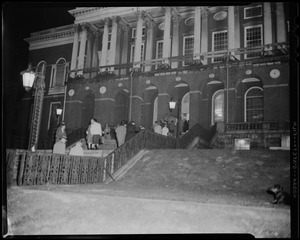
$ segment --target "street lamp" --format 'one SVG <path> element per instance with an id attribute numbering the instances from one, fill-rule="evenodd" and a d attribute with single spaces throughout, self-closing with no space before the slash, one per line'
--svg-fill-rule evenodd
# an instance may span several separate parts
<path id="1" fill-rule="evenodd" d="M 41 64 L 37 69 L 35 72 L 31 70 L 31 65 L 29 62 L 28 68 L 20 73 L 22 75 L 23 79 L 23 85 L 26 91 L 29 91 L 33 86 L 34 81 L 36 81 L 34 88 L 35 88 L 33 109 L 31 127 L 30 126 L 29 148 L 30 150 L 33 145 L 38 143 L 39 133 L 40 124 L 42 115 L 42 110 L 44 94 L 45 82 L 44 83 L 45 73 L 45 64 Z"/>
<path id="2" fill-rule="evenodd" d="M 169 105 L 170 111 L 174 110 L 176 106 L 176 101 L 173 100 L 173 97 L 169 103 Z"/>
<path id="3" fill-rule="evenodd" d="M 61 107 L 59 106 L 58 108 L 57 106 L 56 113 L 58 117 L 58 126 L 60 123 L 60 117 L 62 113 L 62 111 L 63 111 Z"/>
<path id="4" fill-rule="evenodd" d="M 27 69 L 21 72 L 20 74 L 22 75 L 23 81 L 23 86 L 27 92 L 28 91 L 32 88 L 36 75 L 35 72 L 34 73 L 31 69 L 31 64 L 29 64 Z"/>

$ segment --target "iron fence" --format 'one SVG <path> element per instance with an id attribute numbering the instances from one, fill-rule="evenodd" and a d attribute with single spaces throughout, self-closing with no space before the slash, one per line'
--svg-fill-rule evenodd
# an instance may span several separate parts
<path id="1" fill-rule="evenodd" d="M 192 141 L 194 137 L 203 135 L 203 129 L 198 123 L 191 128 L 189 132 L 179 139 L 169 136 L 165 136 L 146 130 L 141 131 L 114 151 L 105 157 L 75 156 L 48 153 L 44 152 L 32 152 L 28 150 L 14 150 L 8 149 L 6 152 L 7 176 L 11 184 L 15 183 L 18 185 L 40 185 L 48 183 L 51 184 L 83 184 L 102 183 L 115 172 L 123 166 L 135 155 L 142 149 L 167 149 L 184 148 L 188 142 Z M 206 131 L 204 138 L 205 140 L 209 136 Z"/>

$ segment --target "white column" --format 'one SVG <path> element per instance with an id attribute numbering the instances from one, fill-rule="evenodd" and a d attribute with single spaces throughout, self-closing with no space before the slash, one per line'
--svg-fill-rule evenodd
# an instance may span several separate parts
<path id="1" fill-rule="evenodd" d="M 240 17 L 239 15 L 240 7 L 236 6 L 235 8 L 234 6 L 234 13 L 235 21 L 234 19 L 235 29 L 234 31 L 235 35 L 235 40 L 234 45 L 235 43 L 235 48 L 240 48 L 240 22 L 239 17 Z M 240 59 L 240 55 L 235 55 L 235 56 L 239 61 Z"/>
<path id="2" fill-rule="evenodd" d="M 163 44 L 163 58 L 168 58 L 170 57 L 171 43 L 171 8 L 167 7 L 166 9 L 165 7 L 165 18 L 164 27 Z M 164 64 L 169 64 L 169 60 L 165 60 Z"/>
<path id="3" fill-rule="evenodd" d="M 78 69 L 82 69 L 84 68 L 85 52 L 87 37 L 87 25 L 85 24 L 82 25 L 82 29 L 80 43 L 79 55 L 78 64 Z M 77 75 L 83 75 L 83 70 L 79 71 L 78 71 Z"/>
<path id="4" fill-rule="evenodd" d="M 208 51 L 208 19 L 208 11 L 207 7 L 203 7 L 201 8 L 202 14 L 202 24 L 201 41 L 201 53 L 207 53 Z M 205 59 L 201 62 L 204 64 L 207 64 L 207 58 L 203 58 Z"/>
<path id="5" fill-rule="evenodd" d="M 92 66 L 94 68 L 98 67 L 99 61 L 98 56 L 98 52 L 99 42 L 100 34 L 97 32 L 95 32 L 94 37 L 93 51 Z M 97 72 L 92 72 L 92 75 L 90 76 L 95 77 L 97 74 Z"/>
<path id="6" fill-rule="evenodd" d="M 228 49 L 234 49 L 235 47 L 235 21 L 234 10 L 234 6 L 228 6 L 228 11 L 227 15 L 228 21 L 228 29 L 227 33 L 228 39 Z M 234 55 L 234 53 L 230 53 L 233 55 Z"/>
<path id="7" fill-rule="evenodd" d="M 110 65 L 114 65 L 116 64 L 115 60 L 116 60 L 117 40 L 118 26 L 118 21 L 117 17 L 113 17 L 112 22 L 111 40 L 110 45 L 109 66 Z M 114 67 L 112 67 L 111 66 L 110 71 L 114 71 Z"/>
<path id="8" fill-rule="evenodd" d="M 79 41 L 79 25 L 75 25 L 74 28 L 74 37 L 72 53 L 71 66 L 71 70 L 75 70 L 77 66 L 78 49 Z M 76 72 L 73 72 L 69 75 L 73 78 L 74 78 L 76 74 L 74 73 Z"/>
<path id="9" fill-rule="evenodd" d="M 277 2 L 276 5 L 276 21 L 277 27 L 276 25 L 277 33 L 277 43 L 287 42 L 285 41 L 287 41 L 286 30 L 287 32 L 286 27 L 284 11 L 284 7 L 282 2 Z"/>
<path id="10" fill-rule="evenodd" d="M 136 30 L 136 35 L 134 51 L 134 62 L 140 62 L 141 60 L 141 54 L 142 36 L 143 19 L 142 12 L 140 11 L 138 12 L 137 13 L 138 18 Z M 141 67 L 140 64 L 134 64 L 134 68 L 139 68 Z"/>
<path id="11" fill-rule="evenodd" d="M 264 45 L 268 44 L 272 44 L 273 43 L 272 36 L 272 27 L 271 10 L 271 6 L 270 2 L 264 2 Z M 269 50 L 273 48 L 270 47 L 266 47 L 265 50 Z"/>
<path id="12" fill-rule="evenodd" d="M 87 38 L 87 42 L 86 59 L 85 66 L 86 68 L 90 68 L 92 64 L 93 48 L 94 39 L 93 38 L 89 32 L 88 33 Z"/>
<path id="13" fill-rule="evenodd" d="M 129 36 L 128 35 L 129 31 L 128 27 L 124 27 L 123 29 L 123 33 L 122 50 L 122 56 L 121 63 L 123 64 L 127 63 L 128 59 L 128 40 Z M 126 74 L 126 70 L 128 69 L 124 68 L 122 69 L 121 70 L 121 74 Z"/>
<path id="14" fill-rule="evenodd" d="M 179 15 L 174 16 L 173 14 L 172 18 L 173 26 L 172 47 L 172 57 L 176 57 L 179 56 L 179 45 L 180 41 L 179 34 L 179 25 L 181 18 Z M 178 68 L 178 61 L 171 63 L 171 68 Z"/>
<path id="15" fill-rule="evenodd" d="M 104 66 L 106 66 L 106 62 L 108 46 L 108 37 L 109 31 L 108 27 L 110 19 L 108 18 L 106 18 L 104 24 L 104 30 L 102 40 L 102 48 L 100 64 L 101 67 Z M 105 68 L 101 68 L 101 70 L 100 70 L 101 72 L 105 71 Z"/>
<path id="16" fill-rule="evenodd" d="M 194 26 L 194 54 L 200 54 L 201 50 L 200 47 L 201 47 L 200 43 L 201 45 L 201 7 L 195 7 L 195 11 Z M 194 60 L 195 59 L 199 60 L 200 59 L 200 55 L 196 56 L 194 56 Z"/>
<path id="17" fill-rule="evenodd" d="M 153 58 L 153 50 L 154 32 L 154 23 L 152 23 L 149 19 L 146 23 L 147 31 L 146 47 L 146 51 L 145 60 L 152 60 Z M 151 65 L 147 65 L 149 66 L 145 66 L 145 71 L 151 71 L 152 67 Z"/>

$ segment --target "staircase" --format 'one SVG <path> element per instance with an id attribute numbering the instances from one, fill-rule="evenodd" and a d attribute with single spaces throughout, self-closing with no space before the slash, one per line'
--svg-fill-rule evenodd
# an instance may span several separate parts
<path id="1" fill-rule="evenodd" d="M 115 139 L 110 140 L 104 139 L 104 143 L 100 145 L 99 144 L 99 149 L 95 150 L 88 150 L 86 140 L 83 138 L 68 146 L 70 147 L 67 147 L 66 152 L 68 154 L 71 148 L 76 145 L 77 142 L 82 142 L 82 144 L 84 156 L 101 157 L 105 157 L 117 148 L 117 144 Z"/>

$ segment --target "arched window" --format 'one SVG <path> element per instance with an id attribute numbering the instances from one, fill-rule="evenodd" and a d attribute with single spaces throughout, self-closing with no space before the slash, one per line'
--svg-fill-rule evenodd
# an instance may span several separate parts
<path id="1" fill-rule="evenodd" d="M 224 90 L 219 90 L 215 92 L 212 97 L 212 124 L 216 123 L 217 122 L 223 122 L 224 120 Z"/>
<path id="2" fill-rule="evenodd" d="M 65 76 L 66 78 L 68 64 L 67 64 L 65 59 L 64 58 L 60 58 L 56 63 L 56 64 L 52 66 L 51 79 L 51 87 L 58 86 L 63 86 L 64 84 Z"/>
<path id="3" fill-rule="evenodd" d="M 245 94 L 245 122 L 252 122 L 263 121 L 264 104 L 263 99 L 263 89 L 259 87 L 253 87 L 249 89 L 248 89 Z"/>

